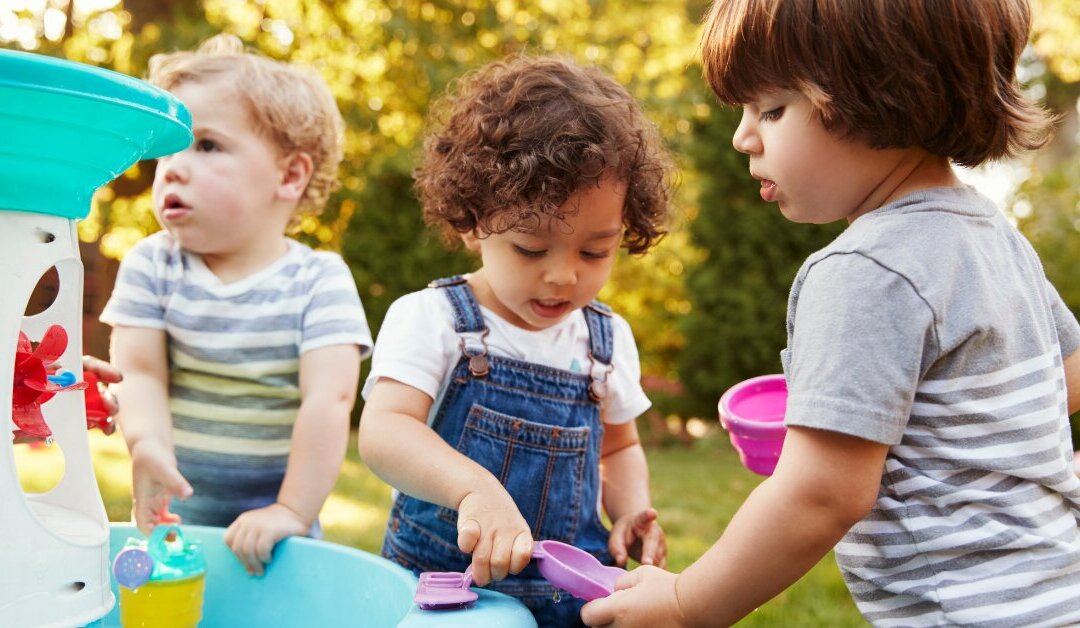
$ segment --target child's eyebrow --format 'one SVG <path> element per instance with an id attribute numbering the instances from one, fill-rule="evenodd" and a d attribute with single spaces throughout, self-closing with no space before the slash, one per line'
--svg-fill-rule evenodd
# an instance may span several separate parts
<path id="1" fill-rule="evenodd" d="M 589 235 L 589 240 L 594 240 L 605 239 L 621 235 L 622 231 L 621 225 L 619 228 L 595 232 Z"/>
<path id="2" fill-rule="evenodd" d="M 205 134 L 228 135 L 221 127 L 213 125 L 203 125 L 195 124 L 192 128 L 192 132 L 198 135 Z"/>

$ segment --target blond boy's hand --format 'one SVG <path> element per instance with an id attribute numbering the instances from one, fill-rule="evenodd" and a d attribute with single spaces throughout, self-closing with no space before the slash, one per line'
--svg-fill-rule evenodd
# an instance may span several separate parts
<path id="1" fill-rule="evenodd" d="M 295 511 L 278 502 L 268 506 L 242 513 L 227 529 L 223 537 L 225 542 L 241 562 L 250 575 L 259 576 L 264 574 L 266 566 L 271 560 L 273 550 L 278 542 L 290 536 L 305 536 L 311 527 Z"/>
<path id="2" fill-rule="evenodd" d="M 98 377 L 101 395 L 104 407 L 109 416 L 114 416 L 120 409 L 116 399 L 107 388 L 107 384 L 115 384 L 123 381 L 123 375 L 118 369 L 108 362 L 92 356 L 84 355 L 82 359 L 84 371 L 91 371 Z"/>
<path id="3" fill-rule="evenodd" d="M 180 518 L 169 512 L 169 505 L 172 497 L 185 499 L 193 494 L 193 489 L 177 469 L 174 456 L 166 448 L 155 442 L 147 440 L 140 442 L 134 446 L 131 453 L 133 474 L 133 507 L 136 524 L 144 534 L 148 534 L 157 523 L 178 522 Z"/>
<path id="4" fill-rule="evenodd" d="M 609 551 L 619 567 L 625 566 L 629 556 L 643 565 L 651 565 L 663 568 L 666 564 L 667 551 L 665 534 L 657 519 L 657 511 L 651 507 L 637 512 L 624 515 L 614 522 L 609 539 Z"/>
<path id="5" fill-rule="evenodd" d="M 619 578 L 613 595 L 593 601 L 584 606 L 581 613 L 582 621 L 589 626 L 607 626 L 619 628 L 629 628 L 633 627 L 652 628 L 656 626 L 675 627 L 688 625 L 677 594 L 678 575 L 650 566 L 643 566 Z"/>
<path id="6" fill-rule="evenodd" d="M 510 496 L 500 485 L 497 490 L 469 492 L 458 504 L 458 546 L 461 551 L 472 554 L 473 579 L 478 586 L 483 586 L 494 580 L 501 580 L 509 574 L 519 574 L 531 560 L 533 541 L 529 527 Z"/>

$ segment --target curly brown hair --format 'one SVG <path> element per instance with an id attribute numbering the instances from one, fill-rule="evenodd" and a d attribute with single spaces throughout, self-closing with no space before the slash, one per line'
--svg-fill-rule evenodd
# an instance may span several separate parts
<path id="1" fill-rule="evenodd" d="M 1043 146 L 1047 140 L 1050 119 L 1044 110 L 1024 96 L 1016 79 L 1016 65 L 1028 38 L 1031 16 L 1027 0 L 890 0 L 877 2 L 840 0 L 716 0 L 706 20 L 701 46 L 705 77 L 721 102 L 734 105 L 746 103 L 759 92 L 775 89 L 795 89 L 808 96 L 827 128 L 880 149 L 918 146 L 966 167 Z"/>
<path id="2" fill-rule="evenodd" d="M 600 69 L 582 66 L 563 58 L 518 56 L 482 67 L 460 78 L 434 106 L 434 123 L 425 140 L 422 160 L 415 172 L 415 185 L 427 224 L 440 228 L 447 243 L 454 244 L 462 233 L 494 234 L 514 230 L 530 231 L 539 227 L 542 215 L 563 219 L 560 207 L 576 192 L 607 177 L 627 183 L 622 222 L 625 229 L 622 245 L 632 253 L 643 253 L 664 235 L 672 188 L 672 163 L 657 130 L 628 91 Z"/>

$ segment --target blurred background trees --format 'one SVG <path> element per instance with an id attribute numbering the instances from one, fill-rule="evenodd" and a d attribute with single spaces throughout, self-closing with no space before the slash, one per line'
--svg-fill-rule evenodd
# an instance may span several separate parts
<path id="1" fill-rule="evenodd" d="M 628 318 L 638 338 L 646 382 L 664 415 L 714 417 L 716 399 L 728 386 L 746 377 L 780 371 L 778 354 L 785 342 L 784 315 L 788 289 L 801 260 L 840 231 L 842 224 L 813 227 L 791 224 L 760 199 L 743 158 L 729 146 L 738 112 L 716 106 L 701 78 L 695 51 L 707 0 L 216 0 L 0 0 L 0 46 L 58 56 L 142 77 L 153 53 L 193 47 L 218 31 L 233 32 L 268 56 L 307 64 L 319 70 L 334 90 L 348 127 L 342 187 L 321 219 L 304 222 L 301 237 L 311 245 L 342 251 L 354 273 L 374 331 L 392 300 L 436 277 L 469 270 L 474 262 L 459 251 L 448 251 L 422 226 L 410 175 L 418 151 L 429 103 L 463 72 L 510 53 L 563 54 L 604 67 L 639 97 L 678 157 L 681 169 L 676 222 L 671 235 L 646 257 L 624 259 L 602 297 Z M 1080 4 L 1070 0 L 1034 0 L 1035 28 L 1024 75 L 1032 91 L 1062 116 L 1056 139 L 1046 150 L 992 171 L 989 177 L 1016 182 L 1002 196 L 1003 209 L 1035 243 L 1051 277 L 1074 312 L 1080 313 L 1080 162 L 1077 152 L 1077 99 L 1080 94 Z M 101 251 L 102 259 L 88 262 L 87 303 L 90 325 L 111 289 L 108 260 L 116 260 L 141 237 L 156 229 L 147 192 L 154 164 L 143 162 L 97 194 L 91 216 L 79 225 L 86 259 Z M 101 353 L 107 345 L 104 333 L 87 333 L 90 348 Z"/>

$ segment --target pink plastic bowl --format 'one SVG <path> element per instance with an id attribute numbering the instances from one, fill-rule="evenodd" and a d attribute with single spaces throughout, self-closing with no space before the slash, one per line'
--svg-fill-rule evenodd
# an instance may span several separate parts
<path id="1" fill-rule="evenodd" d="M 786 409 L 787 395 L 786 383 L 783 375 L 766 375 L 749 379 L 733 386 L 722 395 L 718 405 L 721 424 L 728 431 L 730 440 L 740 456 L 740 460 L 749 470 L 762 475 L 772 475 L 779 458 L 786 430 L 783 421 Z"/>

